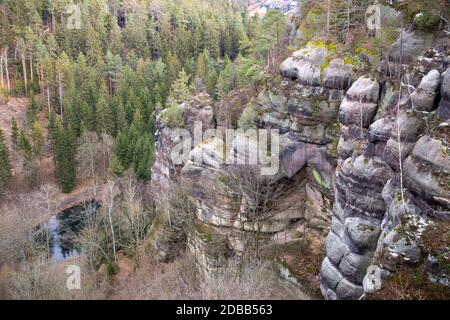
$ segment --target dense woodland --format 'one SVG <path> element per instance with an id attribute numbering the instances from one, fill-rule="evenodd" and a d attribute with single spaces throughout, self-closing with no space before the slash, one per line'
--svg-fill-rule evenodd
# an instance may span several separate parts
<path id="1" fill-rule="evenodd" d="M 24 159 L 24 165 L 30 168 L 43 156 L 44 138 L 43 129 L 37 120 L 37 113 L 44 113 L 48 119 L 49 137 L 54 155 L 58 182 L 63 192 L 71 192 L 75 183 L 76 151 L 84 132 L 95 132 L 101 137 L 109 136 L 115 140 L 109 173 L 120 176 L 127 168 L 133 168 L 140 179 L 149 180 L 154 144 L 155 118 L 157 111 L 182 102 L 194 91 L 205 91 L 216 99 L 220 99 L 233 89 L 251 85 L 265 77 L 264 70 L 274 51 L 278 51 L 286 28 L 283 14 L 277 11 L 270 12 L 265 19 L 249 18 L 244 2 L 196 0 L 163 1 L 140 1 L 126 5 L 104 0 L 83 1 L 78 4 L 81 10 L 81 29 L 69 29 L 66 9 L 73 1 L 55 1 L 35 0 L 31 1 L 3 1 L 0 8 L 1 91 L 10 95 L 26 95 L 30 100 L 25 123 L 12 122 L 14 148 Z M 2 186 L 6 183 L 9 173 L 6 149 L 2 141 Z"/>
<path id="2" fill-rule="evenodd" d="M 33 178 L 33 171 L 44 154 L 45 136 L 37 117 L 38 113 L 44 114 L 48 122 L 48 138 L 51 143 L 59 185 L 64 192 L 70 192 L 74 187 L 76 179 L 76 154 L 84 133 L 97 133 L 100 143 L 114 143 L 112 156 L 108 158 L 109 175 L 118 176 L 131 167 L 142 180 L 149 180 L 154 146 L 155 118 L 159 111 L 181 103 L 194 92 L 205 91 L 218 101 L 234 90 L 246 87 L 254 87 L 276 74 L 280 57 L 286 56 L 292 46 L 300 46 L 311 40 L 321 39 L 331 43 L 336 53 L 345 55 L 350 62 L 355 63 L 351 54 L 363 50 L 378 59 L 388 53 L 387 49 L 398 36 L 399 21 L 383 21 L 386 26 L 377 37 L 368 37 L 365 22 L 366 9 L 370 1 L 305 1 L 301 4 L 308 13 L 298 30 L 302 36 L 288 46 L 286 17 L 279 11 L 269 11 L 263 19 L 249 16 L 245 1 L 213 0 L 191 0 L 117 1 L 97 0 L 76 2 L 80 10 L 79 30 L 70 25 L 72 12 L 66 9 L 75 2 L 68 0 L 42 0 L 22 1 L 4 0 L 0 5 L 0 65 L 1 93 L 11 96 L 26 96 L 30 100 L 25 123 L 12 122 L 12 137 L 14 149 L 23 159 L 24 168 Z M 432 29 L 443 19 L 434 12 L 444 6 L 441 0 L 433 0 L 425 4 L 419 1 L 407 2 L 401 1 L 396 5 L 406 13 L 404 24 L 410 22 L 418 11 L 422 12 L 418 26 L 425 31 Z M 7 148 L 1 138 L 1 185 L 5 186 L 10 174 Z"/>
<path id="3" fill-rule="evenodd" d="M 194 222 L 197 208 L 182 185 L 176 187 L 167 203 L 169 210 L 180 214 L 171 215 L 158 208 L 149 182 L 156 156 L 155 144 L 157 128 L 161 123 L 174 128 L 185 123 L 177 108 L 195 94 L 206 93 L 213 99 L 216 126 L 223 124 L 244 130 L 257 127 L 259 114 L 254 106 L 262 90 L 280 88 L 282 81 L 290 84 L 290 76 L 280 75 L 280 64 L 295 51 L 311 45 L 330 54 L 320 66 L 320 71 L 329 68 L 331 59 L 338 58 L 357 72 L 387 84 L 388 93 L 402 87 L 402 72 L 395 71 L 397 61 L 392 61 L 390 51 L 401 36 L 400 30 L 412 30 L 425 39 L 427 34 L 450 35 L 448 0 L 300 0 L 302 9 L 288 15 L 276 10 L 268 10 L 264 17 L 251 16 L 245 0 L 0 0 L 0 298 L 26 299 L 121 298 L 172 299 L 245 299 L 300 298 L 279 282 L 279 267 L 255 254 L 246 253 L 239 257 L 237 272 L 228 267 L 217 279 L 202 277 L 197 267 L 186 255 L 187 234 L 196 231 L 203 235 Z M 85 205 L 85 200 L 102 202 L 97 214 L 86 209 L 83 229 L 71 239 L 80 254 L 77 261 L 83 268 L 83 291 L 66 291 L 66 276 L 58 262 L 54 262 L 48 221 L 65 210 L 60 205 Z M 241 180 L 230 189 L 245 190 L 259 198 L 263 194 L 277 203 L 285 189 L 272 189 L 256 180 L 253 171 L 235 173 Z M 308 249 L 305 228 L 301 248 L 292 247 L 305 265 L 305 272 L 317 283 L 323 257 Z M 368 30 L 366 8 L 375 2 L 385 4 L 381 30 Z M 179 246 L 179 255 L 171 260 L 160 260 L 156 247 L 159 238 Z M 333 138 L 330 156 L 336 158 L 341 128 L 338 121 L 331 127 Z M 383 62 L 392 63 L 393 72 L 382 71 Z M 1 118 L 6 108 L 11 108 L 6 121 Z M 321 181 L 319 173 L 312 169 L 312 178 Z M 254 238 L 259 250 L 259 229 Z M 173 237 L 173 229 L 182 236 Z"/>

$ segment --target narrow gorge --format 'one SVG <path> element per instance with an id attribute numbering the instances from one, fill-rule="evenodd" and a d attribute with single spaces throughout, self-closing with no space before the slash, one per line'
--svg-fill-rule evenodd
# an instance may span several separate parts
<path id="1" fill-rule="evenodd" d="M 338 52 L 332 43 L 311 41 L 280 64 L 280 78 L 270 81 L 258 94 L 238 102 L 245 105 L 240 122 L 241 128 L 277 129 L 279 133 L 279 171 L 273 176 L 261 176 L 261 166 L 250 166 L 238 161 L 248 159 L 252 146 L 257 144 L 256 137 L 241 129 L 225 144 L 223 138 L 227 129 L 237 129 L 221 116 L 220 110 L 229 100 L 216 104 L 206 93 L 191 97 L 174 110 L 163 110 L 158 117 L 156 159 L 152 171 L 151 189 L 155 195 L 161 218 L 154 244 L 162 260 L 167 261 L 177 256 L 182 241 L 204 275 L 212 275 L 224 268 L 237 267 L 232 262 L 247 254 L 255 254 L 277 261 L 282 277 L 317 298 L 318 288 L 325 299 L 358 299 L 375 295 L 398 270 L 425 270 L 430 282 L 449 286 L 448 260 L 449 246 L 448 222 L 450 205 L 449 173 L 450 165 L 448 141 L 450 78 L 447 37 L 439 37 L 430 45 L 419 32 L 404 31 L 404 35 L 393 45 L 390 56 L 381 61 L 377 74 L 370 70 L 373 57 L 363 49 L 354 54 Z M 202 123 L 203 133 L 217 129 L 193 147 L 184 164 L 173 162 L 171 156 L 174 146 L 184 138 L 174 129 L 185 128 L 184 135 L 193 135 L 195 121 Z M 403 45 L 402 55 L 411 57 L 407 64 L 400 61 L 398 45 Z M 183 206 L 170 206 L 172 197 L 182 197 Z M 392 77 L 392 71 L 401 74 L 402 86 Z M 189 218 L 191 228 L 182 228 Z M 201 163 L 194 161 L 202 154 Z M 314 258 L 319 259 L 319 265 L 314 265 Z"/>
<path id="2" fill-rule="evenodd" d="M 450 0 L 0 0 L 0 300 L 128 300 L 179 300 L 180 315 L 211 315 L 219 310 L 229 314 L 276 315 L 288 309 L 264 300 L 450 300 Z"/>

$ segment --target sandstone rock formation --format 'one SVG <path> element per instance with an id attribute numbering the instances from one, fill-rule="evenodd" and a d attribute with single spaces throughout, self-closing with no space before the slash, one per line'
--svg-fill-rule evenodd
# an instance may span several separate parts
<path id="1" fill-rule="evenodd" d="M 273 175 L 261 175 L 262 164 L 254 165 L 245 164 L 258 150 L 247 151 L 244 146 L 250 141 L 250 148 L 257 145 L 256 137 L 247 132 L 238 131 L 225 142 L 224 127 L 212 134 L 206 130 L 214 127 L 215 113 L 211 118 L 211 101 L 204 95 L 192 98 L 176 109 L 182 116 L 182 127 L 187 130 L 185 134 L 194 134 L 194 120 L 202 120 L 204 137 L 202 141 L 193 142 L 192 150 L 183 164 L 176 164 L 170 154 L 183 137 L 179 136 L 172 140 L 176 128 L 164 122 L 166 110 L 159 116 L 158 125 L 156 161 L 152 170 L 152 186 L 158 207 L 166 217 L 174 216 L 169 204 L 174 187 L 182 185 L 190 202 L 194 204 L 193 231 L 188 236 L 188 247 L 202 269 L 211 271 L 223 265 L 224 257 L 230 257 L 254 250 L 264 251 L 274 245 L 283 246 L 293 242 L 307 241 L 317 254 L 321 254 L 325 237 L 329 229 L 334 187 L 334 172 L 337 158 L 338 124 L 337 120 L 340 104 L 354 75 L 352 68 L 337 60 L 332 60 L 328 68 L 319 67 L 323 59 L 331 54 L 328 50 L 312 44 L 283 63 L 280 70 L 285 79 L 263 90 L 247 107 L 256 113 L 255 129 L 260 128 L 278 130 L 279 152 L 275 159 L 268 159 L 267 166 L 274 161 L 279 165 Z M 177 232 L 170 228 L 169 218 L 165 218 L 154 243 L 163 260 L 170 258 L 175 251 L 170 249 Z M 297 74 L 295 70 L 299 61 L 310 61 L 313 72 L 306 74 Z M 206 122 L 200 116 L 205 114 L 209 115 Z"/>
<path id="2" fill-rule="evenodd" d="M 425 116 L 436 109 L 436 97 L 439 90 L 441 76 L 437 70 L 431 70 L 423 78 L 414 93 L 404 89 L 378 98 L 378 81 L 361 78 L 349 89 L 340 109 L 341 133 L 339 152 L 341 163 L 337 170 L 336 196 L 333 211 L 332 226 L 326 242 L 327 256 L 323 262 L 321 273 L 321 290 L 326 299 L 358 299 L 380 288 L 382 279 L 395 271 L 399 259 L 415 266 L 421 262 L 428 249 L 419 244 L 432 215 L 448 218 L 448 200 L 450 196 L 448 189 L 450 158 L 444 153 L 448 140 L 427 135 Z M 443 281 L 446 273 L 441 270 L 441 274 L 435 277 Z M 376 112 L 379 118 L 373 121 Z M 443 254 L 448 257 L 448 251 Z"/>
<path id="3" fill-rule="evenodd" d="M 395 271 L 401 261 L 414 265 L 426 264 L 431 281 L 448 284 L 448 272 L 441 258 L 448 257 L 448 247 L 429 253 L 422 239 L 435 218 L 449 219 L 450 194 L 448 185 L 450 168 L 447 115 L 450 71 L 442 73 L 442 65 L 436 69 L 430 68 L 440 63 L 430 63 L 409 71 L 404 76 L 411 85 L 399 88 L 391 82 L 361 75 L 359 67 L 335 55 L 333 46 L 320 43 L 310 43 L 282 63 L 280 69 L 282 80 L 270 84 L 248 103 L 243 113 L 250 118 L 245 124 L 253 130 L 228 133 L 236 121 L 217 120 L 218 111 L 207 95 L 201 94 L 170 110 L 164 110 L 158 118 L 156 161 L 152 170 L 152 191 L 161 214 L 160 224 L 155 233 L 155 248 L 162 260 L 169 260 L 176 256 L 185 240 L 189 251 L 206 276 L 221 270 L 233 259 L 255 251 L 287 263 L 282 270 L 291 270 L 293 258 L 282 256 L 293 243 L 307 243 L 309 250 L 318 256 L 325 250 L 326 256 L 322 263 L 320 274 L 320 288 L 325 299 L 358 299 L 379 289 L 382 281 Z M 279 131 L 271 139 L 280 143 L 275 157 L 264 158 L 265 163 L 248 165 L 249 158 L 263 159 L 255 147 L 261 139 L 255 129 L 270 129 Z M 176 190 L 181 187 L 184 191 L 182 201 L 190 207 L 188 211 L 171 206 Z M 175 160 L 172 152 L 180 149 L 180 143 L 187 143 L 193 149 Z M 278 169 L 271 175 L 262 175 L 262 169 L 275 163 Z M 186 139 L 197 135 L 195 121 L 201 124 L 202 139 Z M 181 226 L 187 223 L 189 227 L 186 235 Z"/>

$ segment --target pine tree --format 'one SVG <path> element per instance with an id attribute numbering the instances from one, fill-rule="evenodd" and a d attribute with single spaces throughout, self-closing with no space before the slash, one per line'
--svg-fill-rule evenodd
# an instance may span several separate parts
<path id="1" fill-rule="evenodd" d="M 145 134 L 139 138 L 137 142 L 134 154 L 135 155 L 133 163 L 133 168 L 136 174 L 140 179 L 145 180 L 149 180 L 151 173 L 151 167 L 153 159 L 154 151 L 154 145 L 152 140 L 149 134 Z"/>
<path id="2" fill-rule="evenodd" d="M 50 113 L 49 118 L 49 122 L 47 127 L 50 139 L 53 140 L 54 140 L 54 136 L 56 125 L 56 115 L 54 111 Z"/>
<path id="3" fill-rule="evenodd" d="M 80 107 L 81 111 L 80 132 L 89 131 L 94 131 L 95 129 L 95 121 L 93 108 L 87 103 L 86 102 L 82 102 Z"/>
<path id="4" fill-rule="evenodd" d="M 114 131 L 114 122 L 112 112 L 110 107 L 106 100 L 106 98 L 102 95 L 99 99 L 99 100 L 96 106 L 96 128 L 98 133 L 103 133 L 112 134 Z"/>
<path id="5" fill-rule="evenodd" d="M 11 172 L 11 165 L 9 153 L 7 148 L 3 131 L 0 128 L 0 193 L 4 190 L 8 183 L 12 175 Z"/>
<path id="6" fill-rule="evenodd" d="M 125 129 L 128 123 L 127 122 L 125 109 L 122 103 L 120 103 L 117 109 L 116 122 L 116 136 L 120 131 Z"/>
<path id="7" fill-rule="evenodd" d="M 119 159 L 115 156 L 111 159 L 109 166 L 109 172 L 112 177 L 118 177 L 122 175 L 124 171 L 123 165 L 122 164 Z"/>
<path id="8" fill-rule="evenodd" d="M 205 83 L 208 77 L 208 59 L 206 51 L 204 51 L 198 56 L 196 64 L 196 77 L 202 79 L 203 83 Z"/>
<path id="9" fill-rule="evenodd" d="M 39 123 L 39 122 L 36 121 L 33 126 L 32 133 L 33 153 L 35 157 L 36 158 L 40 160 L 41 159 L 42 159 L 44 148 L 44 138 L 42 129 Z"/>
<path id="10" fill-rule="evenodd" d="M 39 110 L 38 104 L 34 95 L 32 95 L 31 100 L 27 108 L 26 113 L 26 123 L 28 127 L 28 128 L 32 128 L 33 125 L 37 119 L 37 114 Z"/>
<path id="11" fill-rule="evenodd" d="M 23 151 L 25 159 L 31 161 L 33 153 L 33 149 L 29 140 L 24 130 L 20 130 L 19 133 L 19 149 Z"/>
<path id="12" fill-rule="evenodd" d="M 189 77 L 183 68 L 179 73 L 178 75 L 178 79 L 172 84 L 171 93 L 169 100 L 171 103 L 175 103 L 179 104 L 184 102 L 191 94 L 191 90 L 189 86 Z"/>
<path id="13" fill-rule="evenodd" d="M 228 59 L 227 58 L 224 62 L 224 66 L 218 78 L 216 88 L 217 96 L 219 99 L 223 99 L 231 90 L 235 88 L 233 78 L 233 66 L 232 62 Z"/>
<path id="14" fill-rule="evenodd" d="M 109 86 L 109 91 L 110 95 L 113 95 L 115 91 L 118 80 L 119 73 L 122 63 L 122 61 L 120 55 L 115 55 L 108 51 L 106 57 L 105 73 L 107 77 Z"/>
<path id="15" fill-rule="evenodd" d="M 132 164 L 134 160 L 136 148 L 135 147 L 140 135 L 136 129 L 133 125 L 128 128 L 120 132 L 116 139 L 115 150 L 115 154 L 122 165 L 124 169 L 128 169 Z"/>
<path id="16" fill-rule="evenodd" d="M 180 68 L 181 70 L 181 65 L 179 60 L 176 54 L 174 54 L 171 52 L 169 52 L 167 59 L 168 74 L 169 82 L 175 81 L 175 80 L 179 74 Z"/>
<path id="17" fill-rule="evenodd" d="M 13 146 L 17 151 L 20 147 L 19 145 L 20 143 L 20 136 L 19 131 L 15 117 L 12 118 L 11 129 L 11 137 Z"/>
<path id="18" fill-rule="evenodd" d="M 62 191 L 65 193 L 71 192 L 75 184 L 75 178 L 76 170 L 75 153 L 76 149 L 75 142 L 75 136 L 72 129 L 63 127 L 60 122 L 57 122 L 55 128 L 53 146 L 54 154 L 55 156 L 56 172 L 57 179 Z"/>
<path id="19" fill-rule="evenodd" d="M 138 107 L 135 111 L 132 124 L 136 130 L 140 133 L 144 132 L 144 121 L 141 112 L 139 108 Z"/>

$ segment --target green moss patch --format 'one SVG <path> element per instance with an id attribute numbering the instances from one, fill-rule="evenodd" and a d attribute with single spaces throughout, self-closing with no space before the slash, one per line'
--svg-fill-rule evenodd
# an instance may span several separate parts
<path id="1" fill-rule="evenodd" d="M 183 119 L 184 113 L 183 109 L 178 106 L 172 106 L 162 111 L 161 116 L 161 122 L 164 124 L 173 128 L 176 127 L 181 127 L 183 124 Z"/>
<path id="2" fill-rule="evenodd" d="M 213 237 L 213 235 L 210 229 L 204 224 L 200 222 L 195 222 L 194 225 L 194 227 L 197 233 L 200 237 L 203 242 L 208 242 L 212 241 Z"/>

